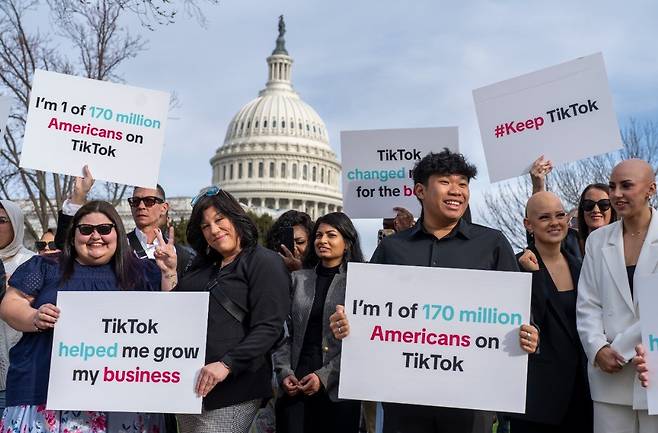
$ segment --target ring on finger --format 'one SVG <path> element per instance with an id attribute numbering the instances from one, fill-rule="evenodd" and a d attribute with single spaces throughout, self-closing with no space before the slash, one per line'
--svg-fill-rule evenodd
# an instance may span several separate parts
<path id="1" fill-rule="evenodd" d="M 339 326 L 338 329 L 339 334 L 342 333 L 342 327 Z"/>

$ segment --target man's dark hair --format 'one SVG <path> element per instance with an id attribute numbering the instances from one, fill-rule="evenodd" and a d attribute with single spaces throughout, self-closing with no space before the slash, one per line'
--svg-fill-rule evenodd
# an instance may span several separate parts
<path id="1" fill-rule="evenodd" d="M 469 181 L 477 176 L 477 171 L 476 166 L 467 162 L 463 154 L 450 151 L 447 147 L 439 153 L 430 153 L 417 162 L 412 172 L 414 184 L 420 183 L 426 186 L 430 176 L 435 175 L 461 175 L 466 177 Z"/>
<path id="2" fill-rule="evenodd" d="M 157 190 L 158 195 L 162 200 L 166 201 L 166 196 L 165 191 L 161 185 L 159 184 L 157 184 L 155 189 Z M 133 192 L 134 194 L 134 190 L 140 188 L 144 189 L 147 187 L 142 187 L 136 186 L 135 188 L 134 186 Z"/>
<path id="3" fill-rule="evenodd" d="M 309 249 L 312 245 L 311 235 L 313 227 L 313 222 L 311 218 L 307 213 L 294 210 L 289 210 L 284 213 L 276 220 L 268 231 L 266 237 L 266 247 L 271 250 L 279 252 L 282 241 L 280 238 L 280 229 L 286 227 L 293 227 L 298 225 L 304 228 L 307 234 L 309 245 Z"/>
<path id="4" fill-rule="evenodd" d="M 258 240 L 258 231 L 255 223 L 251 220 L 237 200 L 229 193 L 221 189 L 216 195 L 202 197 L 194 206 L 187 227 L 187 237 L 188 243 L 196 252 L 198 261 L 211 263 L 223 259 L 219 252 L 209 246 L 203 234 L 201 227 L 203 220 L 203 214 L 205 210 L 212 207 L 232 223 L 238 236 L 241 249 L 246 249 L 255 246 Z"/>

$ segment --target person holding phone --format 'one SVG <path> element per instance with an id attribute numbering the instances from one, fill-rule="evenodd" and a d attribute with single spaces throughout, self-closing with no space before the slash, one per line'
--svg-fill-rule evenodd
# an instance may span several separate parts
<path id="1" fill-rule="evenodd" d="M 271 250 L 278 252 L 282 257 L 288 270 L 292 272 L 296 270 L 302 269 L 304 260 L 310 243 L 310 235 L 313 228 L 313 222 L 309 215 L 303 212 L 293 210 L 289 210 L 281 215 L 274 223 L 266 235 L 266 247 Z"/>

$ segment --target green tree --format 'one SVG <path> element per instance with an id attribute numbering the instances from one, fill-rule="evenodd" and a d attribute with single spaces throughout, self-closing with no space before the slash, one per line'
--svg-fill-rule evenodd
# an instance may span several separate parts
<path id="1" fill-rule="evenodd" d="M 259 242 L 261 245 L 265 245 L 266 237 L 267 233 L 273 224 L 274 222 L 273 218 L 268 214 L 264 214 L 259 216 L 254 213 L 250 211 L 246 214 L 253 220 L 256 225 L 258 229 L 259 235 Z"/>

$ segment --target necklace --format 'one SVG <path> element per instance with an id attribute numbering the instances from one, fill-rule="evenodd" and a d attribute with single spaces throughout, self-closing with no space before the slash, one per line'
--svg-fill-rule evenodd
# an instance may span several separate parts
<path id="1" fill-rule="evenodd" d="M 628 232 L 625 234 L 627 234 L 631 237 L 636 237 L 640 235 L 642 233 L 647 231 L 647 229 L 642 229 L 635 232 Z"/>

